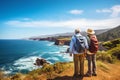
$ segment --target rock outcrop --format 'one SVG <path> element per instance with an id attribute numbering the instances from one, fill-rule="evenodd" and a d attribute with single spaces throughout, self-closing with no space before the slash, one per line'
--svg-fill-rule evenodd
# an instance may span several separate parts
<path id="1" fill-rule="evenodd" d="M 41 59 L 37 58 L 35 63 L 34 64 L 34 65 L 39 66 L 43 66 L 45 64 L 49 64 L 45 59 Z"/>
<path id="2" fill-rule="evenodd" d="M 70 39 L 66 39 L 62 38 L 64 39 L 56 39 L 55 41 L 55 45 L 69 45 L 70 43 Z"/>

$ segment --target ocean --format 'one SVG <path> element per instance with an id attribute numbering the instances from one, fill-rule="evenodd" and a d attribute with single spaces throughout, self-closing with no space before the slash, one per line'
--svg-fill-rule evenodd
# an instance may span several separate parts
<path id="1" fill-rule="evenodd" d="M 24 73 L 28 73 L 28 72 L 38 68 L 40 67 L 34 65 L 36 58 L 43 58 L 47 60 L 48 62 L 52 64 L 58 62 L 68 62 L 73 60 L 72 57 L 68 56 L 70 55 L 64 52 L 67 50 L 68 46 L 60 46 L 54 45 L 54 42 L 44 41 L 40 41 L 24 40 L 0 40 L 0 69 L 6 72 L 4 73 L 7 74 L 14 74 L 18 72 Z"/>

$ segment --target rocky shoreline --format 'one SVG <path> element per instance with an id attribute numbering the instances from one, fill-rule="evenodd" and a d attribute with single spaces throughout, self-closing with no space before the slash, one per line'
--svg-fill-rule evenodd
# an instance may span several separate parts
<path id="1" fill-rule="evenodd" d="M 29 40 L 32 40 L 43 41 L 47 40 L 48 41 L 54 42 L 55 45 L 69 45 L 70 43 L 71 37 L 67 36 L 65 37 L 52 37 L 40 38 L 29 38 Z"/>

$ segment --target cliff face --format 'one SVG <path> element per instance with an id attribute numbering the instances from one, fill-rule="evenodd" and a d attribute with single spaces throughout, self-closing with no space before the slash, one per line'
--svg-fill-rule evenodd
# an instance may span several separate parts
<path id="1" fill-rule="evenodd" d="M 70 43 L 70 39 L 56 39 L 55 41 L 55 45 L 69 45 Z"/>
<path id="2" fill-rule="evenodd" d="M 57 45 L 69 45 L 70 43 L 71 37 L 66 36 L 64 37 L 61 36 L 57 37 L 52 37 L 40 38 L 29 38 L 29 40 L 31 40 L 44 41 L 45 40 L 55 42 L 54 44 Z"/>

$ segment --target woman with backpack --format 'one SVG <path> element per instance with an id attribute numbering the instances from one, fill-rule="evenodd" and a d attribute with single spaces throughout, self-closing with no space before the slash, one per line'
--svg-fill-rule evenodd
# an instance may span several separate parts
<path id="1" fill-rule="evenodd" d="M 93 76 L 97 76 L 96 69 L 96 54 L 98 50 L 98 42 L 97 38 L 95 34 L 95 31 L 91 29 L 88 29 L 87 31 L 88 37 L 87 38 L 89 47 L 89 51 L 88 49 L 87 53 L 88 67 L 88 72 L 87 70 L 86 76 L 91 77 L 93 74 Z"/>

